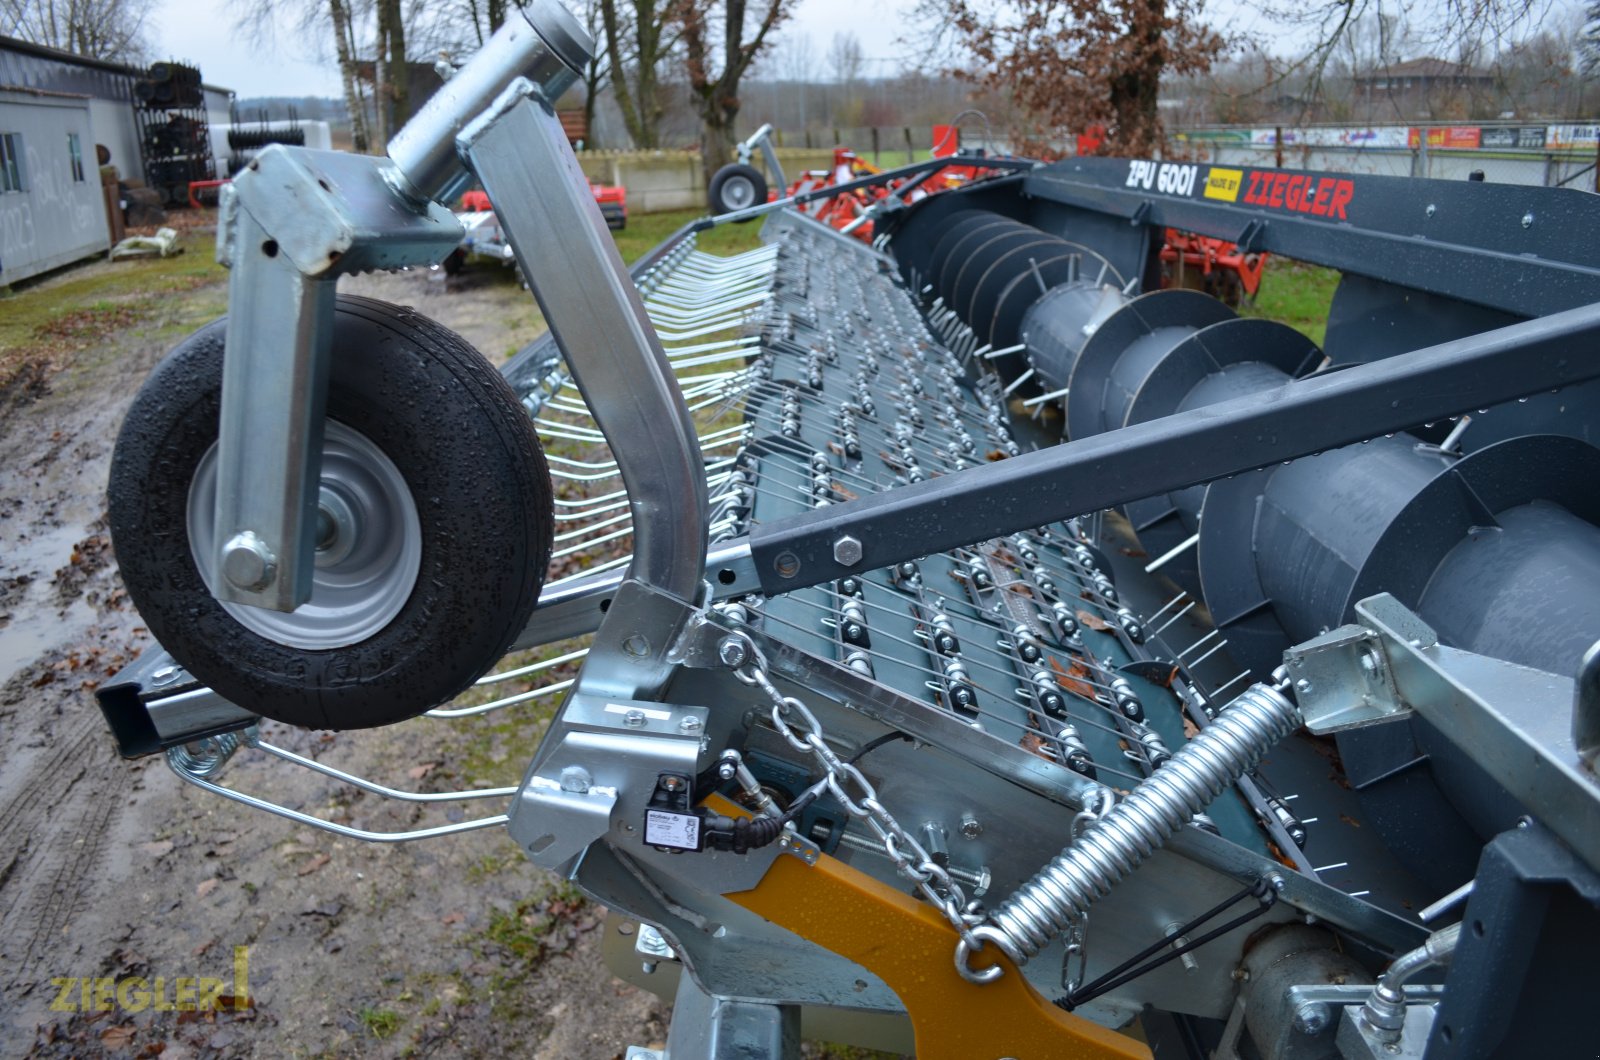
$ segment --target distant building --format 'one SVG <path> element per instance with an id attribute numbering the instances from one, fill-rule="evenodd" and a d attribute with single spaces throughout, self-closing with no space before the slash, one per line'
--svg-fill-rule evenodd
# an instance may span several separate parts
<path id="1" fill-rule="evenodd" d="M 123 178 L 145 179 L 147 172 L 143 135 L 136 109 L 136 89 L 148 72 L 138 67 L 88 58 L 0 36 L 0 287 L 108 249 L 111 227 L 106 213 L 116 208 L 116 187 L 102 190 L 99 145 Z M 232 92 L 203 84 L 192 111 L 215 123 L 227 123 Z"/>
<path id="2" fill-rule="evenodd" d="M 146 168 L 139 127 L 135 113 L 135 84 L 148 74 L 143 68 L 80 56 L 0 35 L 0 87 L 87 96 L 93 140 L 87 156 L 94 160 L 93 144 L 103 144 L 111 153 L 111 162 L 125 176 L 144 178 Z M 202 86 L 206 115 L 212 124 L 227 124 L 232 91 L 207 84 Z"/>
<path id="3" fill-rule="evenodd" d="M 1493 74 L 1460 64 L 1434 58 L 1425 57 L 1393 64 L 1368 73 L 1355 75 L 1352 79 L 1358 93 L 1370 99 L 1380 99 L 1401 96 L 1426 96 L 1436 91 L 1477 90 L 1492 92 L 1497 81 Z"/>
<path id="4" fill-rule="evenodd" d="M 108 249 L 109 226 L 91 130 L 89 97 L 79 94 L 11 90 L 0 86 L 0 287 Z"/>

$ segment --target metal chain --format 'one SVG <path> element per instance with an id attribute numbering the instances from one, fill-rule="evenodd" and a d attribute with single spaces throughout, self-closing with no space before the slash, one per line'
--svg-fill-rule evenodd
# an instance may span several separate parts
<path id="1" fill-rule="evenodd" d="M 744 658 L 733 670 L 734 676 L 744 683 L 760 688 L 772 702 L 771 719 L 776 730 L 796 752 L 812 754 L 824 772 L 826 789 L 852 816 L 866 820 L 900 875 L 914 882 L 928 901 L 941 910 L 963 940 L 976 949 L 980 944 L 971 930 L 985 919 L 982 912 L 968 904 L 963 890 L 944 867 L 935 862 L 916 838 L 907 831 L 879 800 L 874 786 L 856 766 L 840 758 L 826 742 L 820 721 L 798 698 L 783 695 L 771 680 L 765 658 L 748 635 L 736 630 L 724 638 L 744 649 Z"/>

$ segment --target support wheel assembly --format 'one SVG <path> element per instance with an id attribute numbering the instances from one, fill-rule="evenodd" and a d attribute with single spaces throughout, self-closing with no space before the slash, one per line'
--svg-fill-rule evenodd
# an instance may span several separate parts
<path id="1" fill-rule="evenodd" d="M 464 339 L 411 311 L 369 299 L 341 296 L 336 311 L 321 472 L 314 587 L 310 600 L 291 613 L 217 601 L 206 585 L 215 537 L 216 462 L 225 321 L 216 321 L 187 338 L 157 366 L 136 397 L 116 442 L 108 491 L 110 527 L 127 591 L 155 637 L 187 670 L 226 699 L 269 718 L 310 728 L 366 728 L 410 718 L 464 690 L 505 652 L 525 625 L 538 598 L 551 552 L 553 501 L 547 467 L 531 421 L 502 377 Z"/>
<path id="2" fill-rule="evenodd" d="M 713 176 L 708 193 L 710 210 L 714 216 L 745 209 L 767 202 L 768 186 L 761 172 L 751 166 L 742 164 L 730 164 L 721 168 Z"/>

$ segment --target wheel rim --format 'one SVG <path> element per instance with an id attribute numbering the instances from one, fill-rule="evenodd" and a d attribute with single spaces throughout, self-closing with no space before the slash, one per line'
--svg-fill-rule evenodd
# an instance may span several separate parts
<path id="1" fill-rule="evenodd" d="M 753 181 L 743 175 L 730 177 L 722 186 L 722 196 L 725 204 L 732 210 L 743 209 L 753 204 L 755 196 Z"/>
<path id="2" fill-rule="evenodd" d="M 318 544 L 311 599 L 290 614 L 219 600 L 224 610 L 248 630 L 275 642 L 302 649 L 327 650 L 357 644 L 384 629 L 402 609 L 416 585 L 421 565 L 421 528 L 414 499 L 398 467 L 362 433 L 329 418 L 325 425 L 320 485 Z M 217 548 L 215 515 L 218 446 L 214 444 L 200 461 L 190 488 L 187 507 L 187 525 L 192 557 L 208 590 L 213 590 L 210 558 Z"/>

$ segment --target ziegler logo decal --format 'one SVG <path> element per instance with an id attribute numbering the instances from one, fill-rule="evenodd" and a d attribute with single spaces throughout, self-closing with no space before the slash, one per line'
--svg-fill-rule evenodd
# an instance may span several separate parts
<path id="1" fill-rule="evenodd" d="M 1347 219 L 1346 208 L 1353 198 L 1355 189 L 1352 180 L 1342 178 L 1266 171 L 1249 171 L 1242 203 L 1343 220 Z M 1206 194 L 1211 195 L 1209 181 Z"/>
<path id="2" fill-rule="evenodd" d="M 1191 164 L 1167 163 L 1135 160 L 1129 162 L 1129 172 L 1125 183 L 1126 187 L 1158 191 L 1164 194 L 1192 196 L 1197 182 L 1199 167 Z"/>

